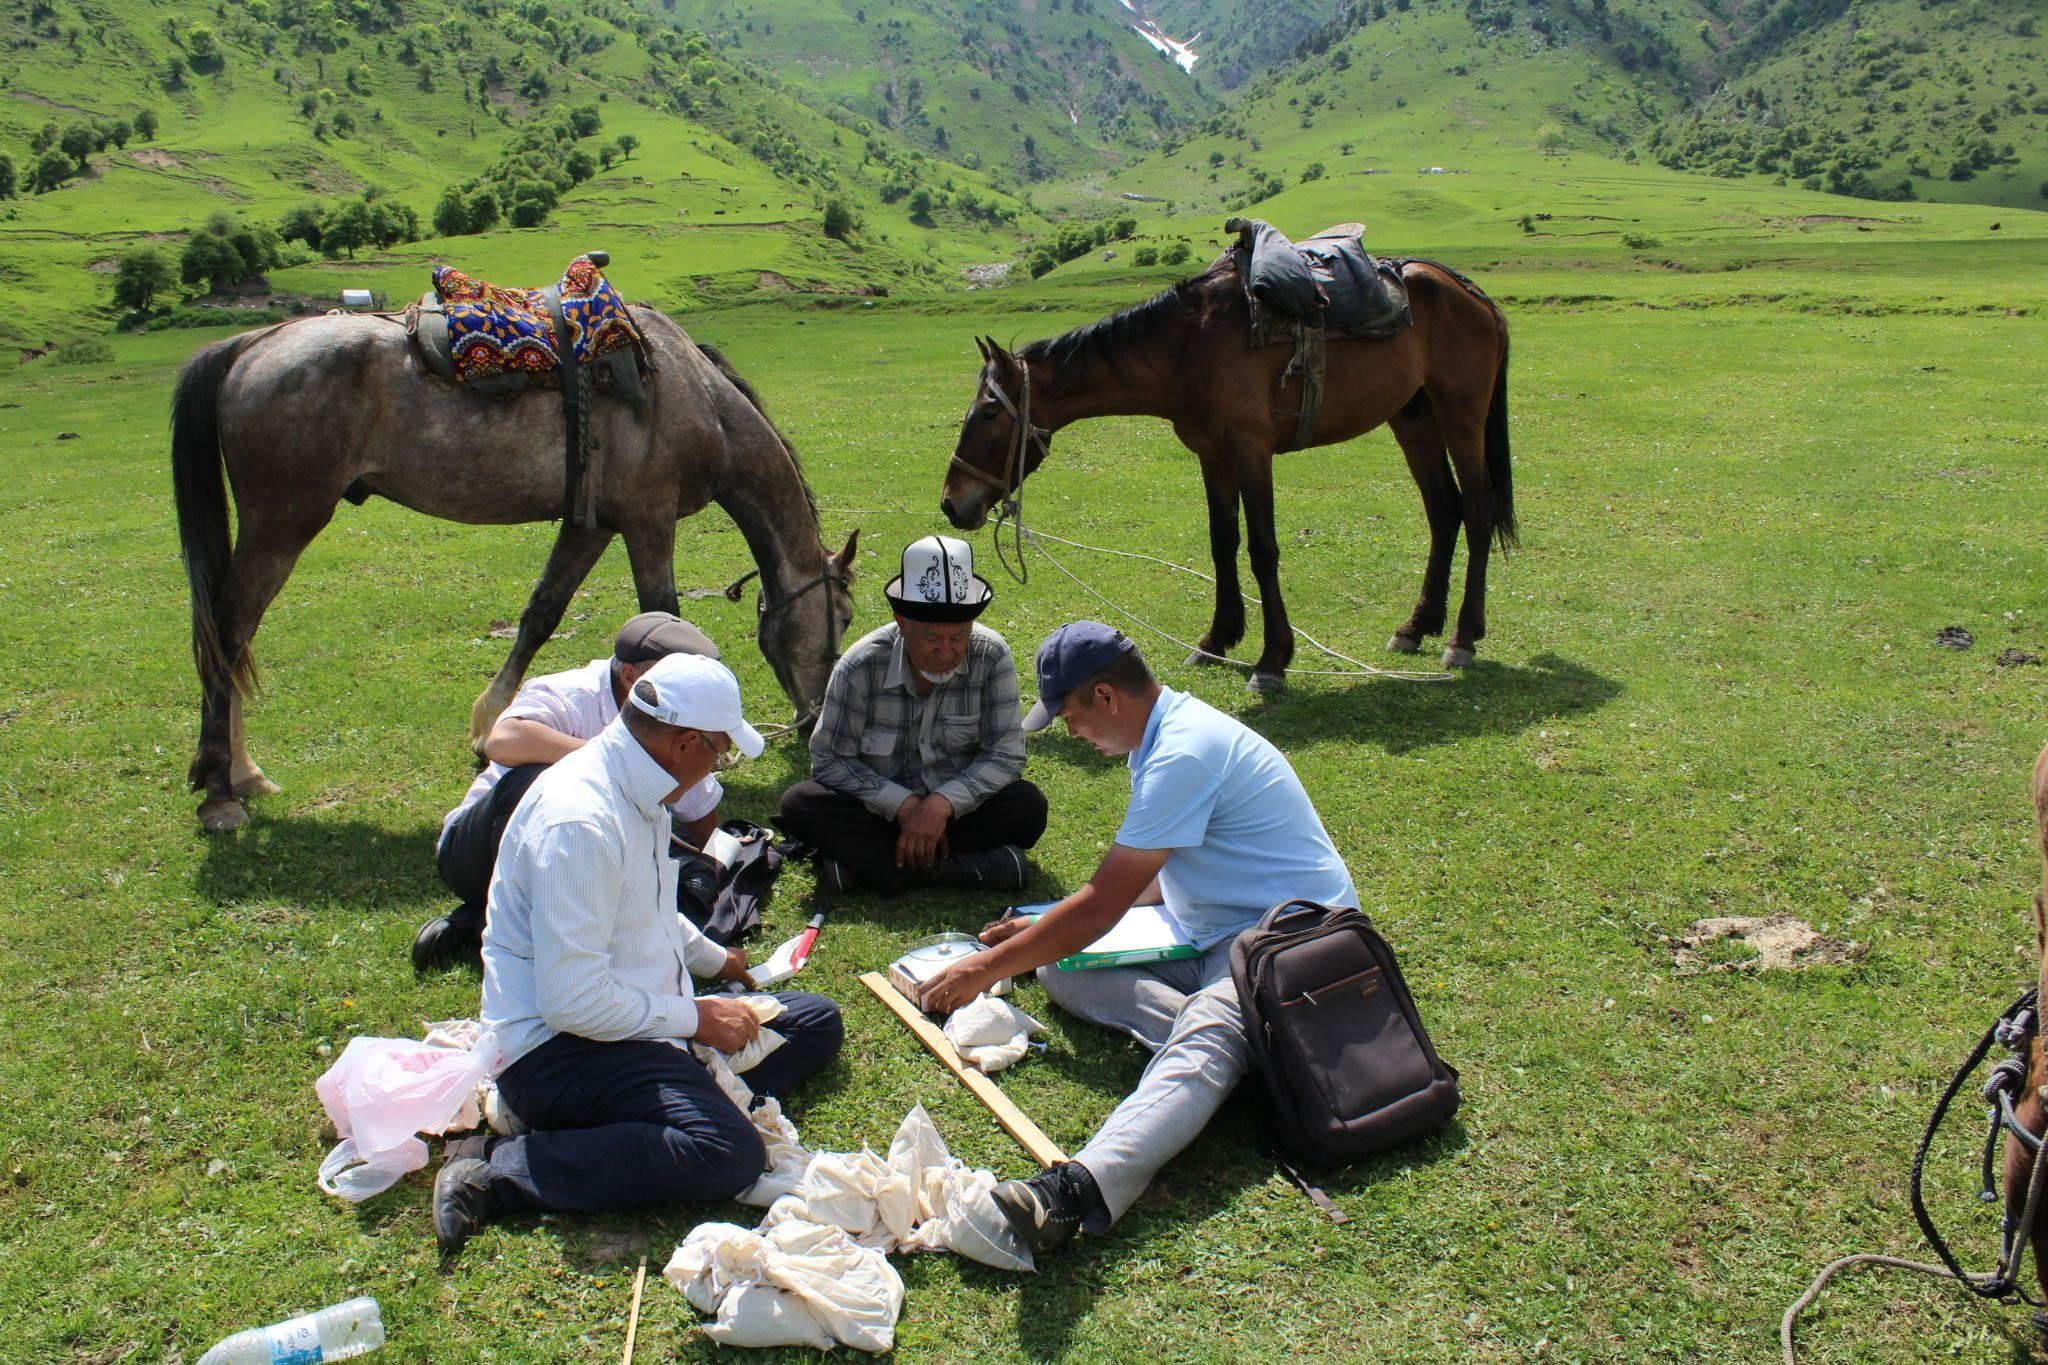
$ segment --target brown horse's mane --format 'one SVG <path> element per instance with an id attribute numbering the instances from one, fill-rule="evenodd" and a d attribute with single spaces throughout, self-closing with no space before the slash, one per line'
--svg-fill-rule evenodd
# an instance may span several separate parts
<path id="1" fill-rule="evenodd" d="M 1046 362 L 1052 370 L 1047 395 L 1058 398 L 1097 364 L 1107 364 L 1124 379 L 1131 377 L 1125 366 L 1126 353 L 1160 339 L 1196 315 L 1192 295 L 1215 271 L 1214 267 L 1203 275 L 1183 279 L 1155 296 L 1056 337 L 1029 343 L 1016 353 L 1022 360 Z"/>

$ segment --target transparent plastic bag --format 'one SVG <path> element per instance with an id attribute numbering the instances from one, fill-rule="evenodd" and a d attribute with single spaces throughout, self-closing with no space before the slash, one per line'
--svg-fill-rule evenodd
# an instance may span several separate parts
<path id="1" fill-rule="evenodd" d="M 495 1050 L 488 1035 L 468 1050 L 403 1039 L 356 1037 L 314 1086 L 342 1141 L 322 1164 L 321 1189 L 356 1203 L 372 1196 L 426 1163 L 426 1149 L 416 1135 L 446 1132 L 473 1102 L 478 1085 L 490 1072 Z"/>

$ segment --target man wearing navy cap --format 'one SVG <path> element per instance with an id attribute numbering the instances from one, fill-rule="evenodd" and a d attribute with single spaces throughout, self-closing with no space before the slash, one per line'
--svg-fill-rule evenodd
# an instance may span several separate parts
<path id="1" fill-rule="evenodd" d="M 1036 843 L 1046 824 L 1047 804 L 1039 788 L 1021 778 L 1025 757 L 1015 663 L 1003 637 L 975 621 L 994 598 L 987 582 L 974 573 L 970 546 L 954 537 L 928 536 L 905 548 L 901 573 L 883 589 L 894 619 L 849 648 L 832 673 L 809 745 L 813 778 L 784 792 L 777 822 L 785 832 L 819 850 L 818 879 L 827 890 L 843 892 L 862 887 L 891 894 L 913 884 L 1019 891 L 1029 878 L 1023 851 Z"/>
<path id="2" fill-rule="evenodd" d="M 1040 647 L 1036 660 L 1039 700 L 1022 722 L 1027 732 L 1045 729 L 1056 717 L 1105 755 L 1128 755 L 1133 795 L 1114 842 L 1088 883 L 1035 920 L 1003 919 L 982 933 L 992 950 L 964 960 L 928 986 L 921 1003 L 931 1011 L 956 1009 L 1008 976 L 1035 969 L 1048 994 L 1068 1012 L 1135 1038 L 1154 1053 L 1138 1085 L 1075 1158 L 1028 1180 L 1005 1182 L 993 1194 L 1020 1237 L 1035 1251 L 1058 1246 L 1080 1229 L 1101 1232 L 1125 1213 L 1165 1163 L 1192 1141 L 1250 1068 L 1242 1017 L 1229 967 L 1230 944 L 1275 904 L 1296 898 L 1333 906 L 1358 906 L 1353 883 L 1294 770 L 1272 744 L 1237 720 L 1156 682 L 1131 640 L 1107 625 L 1085 620 L 1060 627 Z M 1198 948 L 1199 956 L 1139 965 L 1071 971 L 1051 965 L 1102 937 L 1133 904 L 1160 904 Z"/>

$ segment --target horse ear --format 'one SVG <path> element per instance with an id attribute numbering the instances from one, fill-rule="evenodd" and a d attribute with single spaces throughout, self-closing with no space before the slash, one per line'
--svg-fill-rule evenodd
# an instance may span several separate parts
<path id="1" fill-rule="evenodd" d="M 843 548 L 834 558 L 835 567 L 843 578 L 851 579 L 854 573 L 854 563 L 860 530 L 856 528 L 848 537 Z"/>
<path id="2" fill-rule="evenodd" d="M 975 341 L 979 353 L 985 362 L 991 360 L 992 356 L 987 339 L 983 337 L 976 337 Z"/>

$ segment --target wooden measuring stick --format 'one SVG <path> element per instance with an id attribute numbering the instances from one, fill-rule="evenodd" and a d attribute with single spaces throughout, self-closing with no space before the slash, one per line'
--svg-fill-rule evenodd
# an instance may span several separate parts
<path id="1" fill-rule="evenodd" d="M 644 1254 L 640 1259 L 632 1296 L 628 1327 L 625 1339 L 622 1365 L 631 1365 L 634 1352 L 638 1318 L 640 1310 L 647 1266 L 646 1258 Z"/>
<path id="2" fill-rule="evenodd" d="M 1068 1160 L 1065 1153 L 980 1070 L 964 1060 L 942 1031 L 880 973 L 868 972 L 858 978 L 893 1013 L 906 1024 L 922 1044 L 946 1066 L 1043 1168 Z"/>

